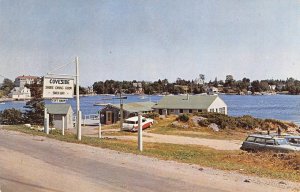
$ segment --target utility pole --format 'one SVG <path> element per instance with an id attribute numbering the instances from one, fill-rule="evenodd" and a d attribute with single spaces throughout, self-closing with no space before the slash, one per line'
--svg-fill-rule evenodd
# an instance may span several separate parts
<path id="1" fill-rule="evenodd" d="M 77 131 L 77 138 L 80 142 L 81 138 L 81 113 L 80 109 L 79 92 L 79 64 L 78 57 L 75 58 L 76 68 L 76 119 L 77 123 L 76 121 Z"/>

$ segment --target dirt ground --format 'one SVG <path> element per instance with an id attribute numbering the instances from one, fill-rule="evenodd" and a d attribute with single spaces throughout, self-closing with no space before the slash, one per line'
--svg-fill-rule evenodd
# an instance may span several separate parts
<path id="1" fill-rule="evenodd" d="M 180 144 L 184 145 L 187 144 L 196 145 L 200 145 L 210 147 L 219 150 L 239 150 L 240 146 L 241 146 L 242 142 L 238 140 L 223 140 L 215 139 L 195 138 L 182 136 L 168 135 L 164 135 L 160 134 L 150 133 L 146 131 L 143 131 L 143 141 L 146 142 L 167 143 L 176 144 Z M 137 136 L 132 134 L 134 136 L 123 135 L 125 136 L 116 135 L 118 136 L 105 136 L 105 132 L 117 132 L 120 130 L 118 129 L 106 129 L 102 131 L 105 137 L 121 139 L 126 140 L 132 140 L 137 141 Z M 93 137 L 98 136 L 98 130 L 96 126 L 84 126 L 86 127 L 82 127 L 82 135 L 91 136 Z M 74 129 L 69 131 L 74 133 L 77 131 Z"/>

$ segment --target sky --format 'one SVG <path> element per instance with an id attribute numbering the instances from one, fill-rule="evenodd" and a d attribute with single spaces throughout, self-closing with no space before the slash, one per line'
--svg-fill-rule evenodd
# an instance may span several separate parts
<path id="1" fill-rule="evenodd" d="M 236 79 L 248 78 L 252 80 L 271 79 L 285 79 L 290 76 L 300 80 L 300 0 L 168 0 L 19 0 L 0 0 L 0 75 L 12 79 L 20 75 L 32 75 L 43 76 L 50 72 L 75 75 L 75 68 L 74 59 L 78 55 L 80 70 L 80 85 L 89 86 L 95 82 L 109 79 L 118 80 L 139 80 L 152 81 L 166 78 L 170 81 L 174 81 L 178 78 L 193 80 L 200 74 L 205 74 L 206 80 L 223 79 L 230 73 Z"/>

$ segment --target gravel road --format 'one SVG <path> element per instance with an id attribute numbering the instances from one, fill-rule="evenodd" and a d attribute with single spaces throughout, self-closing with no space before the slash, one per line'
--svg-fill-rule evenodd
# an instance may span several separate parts
<path id="1" fill-rule="evenodd" d="M 56 192 L 67 191 L 87 191 L 91 192 L 96 191 L 141 191 L 145 192 L 152 191 L 207 191 L 211 192 L 234 191 L 270 191 L 274 192 L 279 191 L 295 191 L 300 190 L 300 184 L 285 181 L 275 180 L 242 175 L 237 173 L 221 171 L 208 168 L 203 168 L 199 166 L 160 160 L 137 155 L 123 153 L 115 151 L 77 144 L 68 143 L 42 137 L 26 135 L 24 134 L 0 129 L 0 192 L 19 192 L 52 191 Z"/>

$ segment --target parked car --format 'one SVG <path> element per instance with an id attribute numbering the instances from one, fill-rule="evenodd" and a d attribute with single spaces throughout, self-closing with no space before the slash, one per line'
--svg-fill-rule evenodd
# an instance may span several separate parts
<path id="1" fill-rule="evenodd" d="M 284 152 L 296 152 L 296 151 L 300 152 L 300 148 L 295 146 L 290 145 L 285 138 L 286 137 L 281 137 L 269 135 L 253 134 L 251 135 L 249 135 L 243 143 L 240 149 L 247 151 L 255 151 L 253 152 L 260 151 L 265 151 Z"/>
<path id="2" fill-rule="evenodd" d="M 300 136 L 290 135 L 288 136 L 285 137 L 285 138 L 290 145 L 300 147 Z"/>
<path id="3" fill-rule="evenodd" d="M 129 118 L 124 121 L 123 125 L 122 130 L 131 131 L 136 132 L 134 131 L 138 131 L 138 116 L 134 116 L 134 117 Z M 153 124 L 153 119 L 149 118 L 142 117 L 142 129 L 145 129 L 151 127 Z"/>

